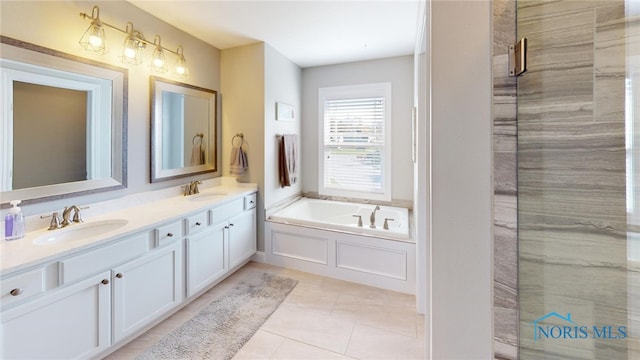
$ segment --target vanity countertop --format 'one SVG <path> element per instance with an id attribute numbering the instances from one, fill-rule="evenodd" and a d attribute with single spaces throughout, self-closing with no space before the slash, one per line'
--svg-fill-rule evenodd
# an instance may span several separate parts
<path id="1" fill-rule="evenodd" d="M 26 233 L 25 237 L 19 240 L 7 241 L 3 240 L 0 245 L 0 277 L 24 269 L 39 265 L 97 246 L 102 245 L 131 234 L 151 229 L 159 224 L 174 220 L 178 220 L 189 214 L 204 210 L 236 199 L 241 196 L 257 191 L 257 185 L 232 181 L 206 181 L 200 189 L 200 195 L 181 196 L 179 188 L 168 190 L 158 190 L 156 195 L 151 192 L 143 195 L 139 194 L 132 195 L 121 199 L 111 200 L 109 205 L 105 206 L 100 204 L 90 205 L 90 208 L 102 208 L 111 210 L 97 214 L 95 209 L 91 215 L 88 210 L 83 210 L 84 216 L 84 223 L 71 225 L 66 228 L 55 230 L 47 230 L 46 226 Z M 121 220 L 127 220 L 126 224 L 108 232 L 95 236 L 90 235 L 78 240 L 39 244 L 33 242 L 57 231 L 72 230 L 73 226 L 80 227 L 98 223 L 106 223 Z M 224 196 L 205 196 L 208 194 L 224 194 Z M 193 201 L 198 196 L 203 196 L 202 201 Z M 121 210 L 112 210 L 117 207 Z"/>

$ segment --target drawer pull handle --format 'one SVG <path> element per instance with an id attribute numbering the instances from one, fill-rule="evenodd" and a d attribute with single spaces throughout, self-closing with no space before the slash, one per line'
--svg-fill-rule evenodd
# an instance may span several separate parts
<path id="1" fill-rule="evenodd" d="M 234 225 L 235 224 L 231 223 L 230 222 L 229 227 L 233 227 Z"/>
<path id="2" fill-rule="evenodd" d="M 114 276 L 116 276 L 116 278 L 122 278 L 123 276 L 123 274 L 122 273 L 118 273 Z"/>
<path id="3" fill-rule="evenodd" d="M 196 222 L 195 225 L 197 226 L 201 226 L 201 223 L 200 222 Z"/>
<path id="4" fill-rule="evenodd" d="M 23 289 L 19 288 L 15 288 L 10 291 L 10 295 L 15 296 L 17 296 L 23 293 Z"/>
<path id="5" fill-rule="evenodd" d="M 109 284 L 109 280 L 108 279 L 104 279 L 100 282 L 105 285 Z"/>
<path id="6" fill-rule="evenodd" d="M 167 237 L 172 237 L 175 235 L 173 233 L 169 232 L 168 234 L 167 232 Z"/>

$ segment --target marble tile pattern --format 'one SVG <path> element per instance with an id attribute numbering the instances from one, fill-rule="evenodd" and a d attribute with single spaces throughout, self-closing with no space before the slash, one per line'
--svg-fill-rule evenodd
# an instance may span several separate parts
<path id="1" fill-rule="evenodd" d="M 624 106 L 625 68 L 625 45 L 634 34 L 640 34 L 640 27 L 634 25 L 639 19 L 626 18 L 624 0 L 588 1 L 542 1 L 522 0 L 517 3 L 517 34 L 529 39 L 529 71 L 518 79 L 517 91 L 518 111 L 518 157 L 517 162 L 518 194 L 519 338 L 521 359 L 638 359 L 637 338 L 619 339 L 534 339 L 533 321 L 552 311 L 562 314 L 571 313 L 572 318 L 578 325 L 600 325 L 627 326 L 633 309 L 638 307 L 639 298 L 628 295 L 634 289 L 628 285 L 631 278 L 638 275 L 628 269 L 627 243 L 625 121 Z"/>
<path id="2" fill-rule="evenodd" d="M 516 79 L 508 76 L 508 48 L 516 41 L 516 0 L 493 0 L 493 112 L 494 199 L 493 203 L 494 211 L 494 359 L 518 359 L 518 337 L 517 258 L 518 254 L 517 245 L 517 126 Z"/>

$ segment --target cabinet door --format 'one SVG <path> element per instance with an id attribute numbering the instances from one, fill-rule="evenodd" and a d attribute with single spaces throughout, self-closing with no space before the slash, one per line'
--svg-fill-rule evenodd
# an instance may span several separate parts
<path id="1" fill-rule="evenodd" d="M 253 255 L 256 250 L 256 214 L 255 210 L 248 211 L 231 219 L 229 223 L 229 268 L 231 269 L 243 262 Z"/>
<path id="2" fill-rule="evenodd" d="M 7 311 L 1 312 L 0 339 L 1 359 L 27 358 L 31 359 L 56 358 L 63 359 L 90 358 L 110 347 L 111 289 L 108 271 L 67 287 L 52 291 L 51 293 Z"/>
<path id="3" fill-rule="evenodd" d="M 187 239 L 187 296 L 191 296 L 212 283 L 225 274 L 224 251 L 224 235 L 226 223 L 213 226 Z"/>
<path id="4" fill-rule="evenodd" d="M 145 256 L 116 268 L 112 269 L 113 289 L 113 306 L 114 322 L 113 327 L 114 343 L 120 341 L 151 322 L 164 313 L 181 303 L 183 297 L 182 278 L 182 244 L 179 240 L 171 245 L 154 250 Z"/>

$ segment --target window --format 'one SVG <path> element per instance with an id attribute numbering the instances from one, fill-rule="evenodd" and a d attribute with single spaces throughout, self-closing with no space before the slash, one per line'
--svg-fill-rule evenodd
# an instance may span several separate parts
<path id="1" fill-rule="evenodd" d="M 319 190 L 320 194 L 377 200 L 391 200 L 390 185 L 390 131 L 391 83 L 379 83 L 325 88 L 319 88 L 320 136 L 320 179 Z"/>

